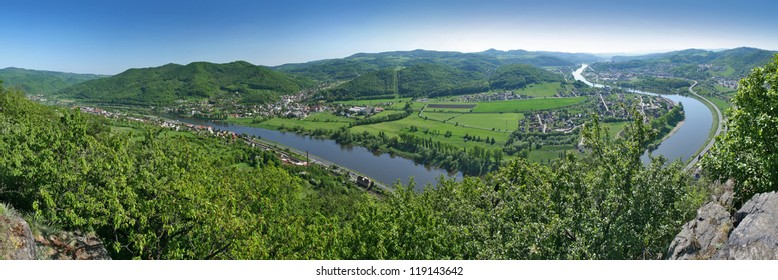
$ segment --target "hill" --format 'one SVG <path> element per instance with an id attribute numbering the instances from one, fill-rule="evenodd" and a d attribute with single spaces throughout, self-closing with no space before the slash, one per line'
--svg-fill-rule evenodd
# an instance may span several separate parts
<path id="1" fill-rule="evenodd" d="M 331 89 L 320 92 L 318 98 L 332 100 L 369 99 L 392 98 L 398 95 L 404 97 L 433 97 L 474 93 L 500 89 L 510 90 L 523 88 L 532 84 L 538 84 L 548 82 L 563 82 L 563 76 L 534 66 L 523 64 L 514 64 L 504 65 L 496 68 L 492 65 L 468 64 L 461 64 L 459 68 L 445 64 L 428 63 L 415 65 L 399 69 L 385 69 L 367 73 Z"/>
<path id="2" fill-rule="evenodd" d="M 733 49 L 718 51 L 709 51 L 697 49 L 690 49 L 686 50 L 637 56 L 614 56 L 611 62 L 593 64 L 594 68 L 608 68 L 620 70 L 633 69 L 647 70 L 652 69 L 660 69 L 674 76 L 692 79 L 704 79 L 712 77 L 735 78 L 745 77 L 751 69 L 767 64 L 777 52 L 752 48 L 742 47 Z"/>
<path id="3" fill-rule="evenodd" d="M 491 49 L 483 52 L 471 53 L 421 50 L 374 53 L 359 53 L 345 58 L 314 61 L 306 63 L 288 64 L 275 67 L 273 69 L 290 74 L 305 77 L 323 82 L 350 80 L 359 77 L 364 74 L 382 69 L 405 68 L 425 64 L 440 64 L 468 71 L 476 71 L 488 75 L 501 66 L 512 64 L 527 64 L 539 67 L 568 67 L 580 63 L 598 61 L 602 58 L 592 55 L 584 54 L 575 54 L 552 52 L 532 52 L 521 50 L 502 51 Z"/>
<path id="4" fill-rule="evenodd" d="M 0 79 L 6 87 L 17 87 L 28 94 L 51 94 L 68 87 L 83 82 L 100 78 L 106 76 L 91 74 L 81 74 L 23 69 L 9 67 L 11 68 L 0 69 Z"/>
<path id="5" fill-rule="evenodd" d="M 238 61 L 233 63 L 219 64 L 204 62 L 197 62 L 186 65 L 170 64 L 158 67 L 138 69 L 131 69 L 114 76 L 90 81 L 70 87 L 58 93 L 64 96 L 104 103 L 144 105 L 160 105 L 169 104 L 177 100 L 193 100 L 206 99 L 236 93 L 245 99 L 260 102 L 266 102 L 276 99 L 279 95 L 294 93 L 312 84 L 307 79 L 297 79 L 261 66 L 256 66 L 247 62 Z"/>
<path id="6" fill-rule="evenodd" d="M 539 68 L 528 65 L 520 64 L 512 64 L 503 66 L 497 69 L 495 73 L 489 80 L 490 87 L 493 89 L 505 89 L 509 90 L 523 88 L 529 85 L 547 82 L 562 82 L 563 80 L 562 76 Z"/>

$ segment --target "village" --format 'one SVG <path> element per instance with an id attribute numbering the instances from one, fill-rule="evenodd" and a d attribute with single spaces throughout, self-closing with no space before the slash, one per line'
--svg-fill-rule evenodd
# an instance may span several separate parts
<path id="1" fill-rule="evenodd" d="M 585 72 L 584 76 L 588 79 L 596 83 L 609 84 L 617 84 L 618 82 L 635 80 L 647 76 L 664 79 L 678 78 L 678 74 L 675 74 L 668 71 L 669 67 L 649 67 L 641 67 L 625 69 L 616 69 L 612 68 L 602 69 L 588 68 L 592 71 Z M 738 78 L 728 78 L 719 76 L 715 76 L 709 79 L 715 84 L 733 90 L 737 89 L 738 85 Z M 722 72 L 727 70 L 710 64 L 698 64 L 697 71 L 702 72 L 707 71 Z"/>
<path id="2" fill-rule="evenodd" d="M 518 131 L 524 133 L 571 133 L 589 119 L 589 115 L 593 113 L 597 114 L 601 119 L 611 121 L 619 120 L 623 121 L 629 119 L 629 112 L 626 108 L 636 108 L 640 113 L 649 118 L 657 118 L 677 105 L 668 99 L 660 96 L 626 95 L 619 93 L 609 94 L 597 93 L 593 106 L 588 106 L 589 110 L 584 110 L 585 112 L 572 113 L 571 111 L 582 111 L 579 109 L 567 108 L 563 109 L 547 110 L 539 111 L 525 114 L 525 118 L 519 121 Z M 611 89 L 605 89 L 607 92 Z"/>

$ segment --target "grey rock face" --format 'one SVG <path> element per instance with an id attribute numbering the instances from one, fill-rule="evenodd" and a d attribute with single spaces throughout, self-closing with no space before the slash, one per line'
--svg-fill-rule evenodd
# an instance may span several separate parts
<path id="1" fill-rule="evenodd" d="M 726 243 L 729 232 L 732 228 L 732 220 L 729 214 L 724 207 L 717 203 L 711 202 L 698 209 L 697 217 L 683 226 L 682 230 L 675 238 L 671 244 L 667 254 L 670 259 L 705 259 L 709 258 L 722 246 Z"/>
<path id="2" fill-rule="evenodd" d="M 778 259 L 778 193 L 772 192 L 756 195 L 743 205 L 740 210 L 735 213 L 734 220 L 736 227 L 730 235 L 725 248 L 724 248 L 717 254 L 717 258 L 726 259 L 769 259 L 773 260 Z"/>

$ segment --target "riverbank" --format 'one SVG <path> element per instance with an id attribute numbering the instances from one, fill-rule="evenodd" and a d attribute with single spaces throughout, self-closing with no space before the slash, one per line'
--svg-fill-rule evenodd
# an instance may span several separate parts
<path id="1" fill-rule="evenodd" d="M 659 142 L 663 142 L 673 135 L 685 124 L 685 120 L 681 120 L 683 121 L 678 122 L 672 130 L 664 136 L 662 138 Z"/>

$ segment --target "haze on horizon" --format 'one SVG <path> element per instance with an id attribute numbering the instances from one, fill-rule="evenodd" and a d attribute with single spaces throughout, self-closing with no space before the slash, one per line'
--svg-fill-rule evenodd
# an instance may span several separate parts
<path id="1" fill-rule="evenodd" d="M 0 68 L 11 67 L 81 73 L 116 74 L 129 68 L 152 67 L 170 63 L 186 64 L 194 61 L 227 62 L 239 60 L 270 66 L 349 56 L 355 53 L 421 49 L 447 51 L 477 52 L 489 49 L 602 53 L 645 53 L 693 48 L 720 49 L 746 46 L 778 51 L 778 17 L 774 16 L 778 3 L 761 0 L 718 2 L 687 0 L 663 0 L 646 3 L 560 0 L 500 1 L 353 1 L 349 0 L 323 1 L 157 1 L 141 0 L 97 1 L 91 0 L 38 2 L 11 0 L 0 11 L 0 38 Z"/>

